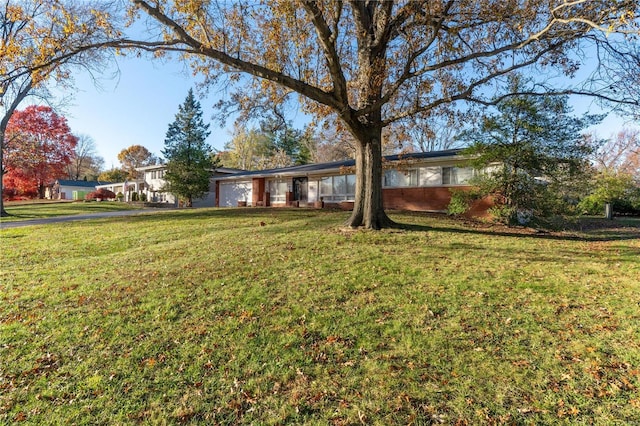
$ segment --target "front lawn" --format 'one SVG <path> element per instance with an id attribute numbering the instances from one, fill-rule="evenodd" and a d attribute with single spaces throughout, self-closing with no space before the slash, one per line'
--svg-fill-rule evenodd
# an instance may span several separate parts
<path id="1" fill-rule="evenodd" d="M 349 213 L 287 209 L 199 209 L 162 212 L 154 215 L 74 222 L 57 229 L 45 226 L 1 230 L 0 311 L 0 423 L 47 424 L 536 424 L 632 424 L 640 421 L 640 228 L 593 229 L 584 234 L 540 233 L 475 225 L 418 214 L 394 214 L 391 218 L 410 225 L 406 229 L 372 232 L 344 230 L 338 226 Z"/>
<path id="2" fill-rule="evenodd" d="M 0 218 L 0 222 L 9 222 L 63 216 L 82 214 L 88 214 L 104 212 L 138 209 L 141 207 L 121 202 L 98 202 L 94 201 L 90 202 L 71 202 L 69 201 L 45 202 L 39 201 L 19 202 L 5 202 L 5 209 L 11 216 Z"/>

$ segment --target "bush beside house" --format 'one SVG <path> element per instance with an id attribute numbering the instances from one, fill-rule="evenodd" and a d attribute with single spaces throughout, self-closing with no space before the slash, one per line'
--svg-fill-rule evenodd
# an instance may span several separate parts
<path id="1" fill-rule="evenodd" d="M 102 188 L 95 191 L 88 193 L 85 197 L 85 201 L 90 201 L 97 200 L 95 201 L 108 200 L 114 200 L 117 198 L 116 194 L 112 191 Z"/>

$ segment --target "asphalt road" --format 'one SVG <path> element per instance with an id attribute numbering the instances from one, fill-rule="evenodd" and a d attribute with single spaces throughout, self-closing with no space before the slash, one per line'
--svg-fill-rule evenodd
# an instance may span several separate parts
<path id="1" fill-rule="evenodd" d="M 35 219 L 11 222 L 0 222 L 0 229 L 7 229 L 38 225 L 44 225 L 76 221 L 110 217 L 126 216 L 140 214 L 151 214 L 164 211 L 168 211 L 172 209 L 162 208 L 164 209 L 152 210 L 147 209 L 133 210 L 128 210 L 109 212 L 62 216 L 47 218 Z"/>

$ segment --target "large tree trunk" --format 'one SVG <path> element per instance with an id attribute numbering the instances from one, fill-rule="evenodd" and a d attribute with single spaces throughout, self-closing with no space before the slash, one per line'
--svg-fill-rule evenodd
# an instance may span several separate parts
<path id="1" fill-rule="evenodd" d="M 5 210 L 4 206 L 4 202 L 3 195 L 4 189 L 3 178 L 5 173 L 4 164 L 4 159 L 3 155 L 4 151 L 4 142 L 3 144 L 5 133 L 5 126 L 3 122 L 0 126 L 0 217 L 7 217 L 11 215 Z"/>
<path id="2" fill-rule="evenodd" d="M 5 173 L 4 157 L 3 156 L 5 145 L 5 140 L 6 130 L 8 126 L 9 119 L 18 106 L 30 92 L 33 86 L 33 81 L 29 77 L 25 84 L 17 92 L 16 96 L 6 110 L 4 115 L 0 120 L 0 217 L 11 216 L 4 208 L 3 191 L 4 187 L 3 182 L 3 177 Z"/>
<path id="3" fill-rule="evenodd" d="M 386 214 L 384 210 L 382 192 L 382 165 L 381 142 L 381 129 L 375 128 L 364 131 L 355 135 L 358 140 L 356 151 L 356 190 L 354 206 L 352 214 L 345 224 L 351 227 L 363 227 L 367 229 L 380 229 L 396 225 Z"/>

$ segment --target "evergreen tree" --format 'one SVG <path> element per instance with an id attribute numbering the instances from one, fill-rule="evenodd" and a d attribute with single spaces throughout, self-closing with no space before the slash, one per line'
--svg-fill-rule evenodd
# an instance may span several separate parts
<path id="1" fill-rule="evenodd" d="M 163 189 L 173 193 L 185 202 L 187 207 L 191 207 L 194 198 L 199 198 L 209 191 L 210 173 L 218 165 L 211 148 L 205 141 L 209 134 L 209 125 L 204 123 L 200 104 L 195 98 L 192 90 L 190 89 L 184 103 L 179 106 L 179 110 L 175 117 L 174 122 L 169 125 L 165 140 L 165 147 L 162 153 L 166 161 L 166 171 L 164 177 L 167 183 Z"/>
<path id="2" fill-rule="evenodd" d="M 293 165 L 301 165 L 309 163 L 310 159 L 310 153 L 308 147 L 305 145 L 309 136 L 306 132 L 292 127 L 292 123 L 270 117 L 260 121 L 260 130 L 266 138 L 265 148 L 268 150 L 268 155 L 273 157 L 283 153 L 288 159 L 287 163 L 279 165 L 281 167 Z"/>
<path id="3" fill-rule="evenodd" d="M 481 195 L 491 195 L 496 203 L 495 214 L 507 222 L 518 221 L 518 213 L 527 212 L 538 218 L 569 211 L 566 202 L 576 198 L 584 179 L 592 147 L 586 143 L 581 133 L 589 126 L 597 123 L 602 117 L 592 115 L 572 116 L 567 97 L 542 97 L 521 95 L 509 98 L 497 105 L 497 114 L 486 114 L 477 128 L 461 136 L 472 144 L 465 152 L 474 159 L 472 163 L 478 170 L 492 164 L 500 166 L 493 167 L 489 173 L 480 173 L 473 182 L 480 187 Z"/>

